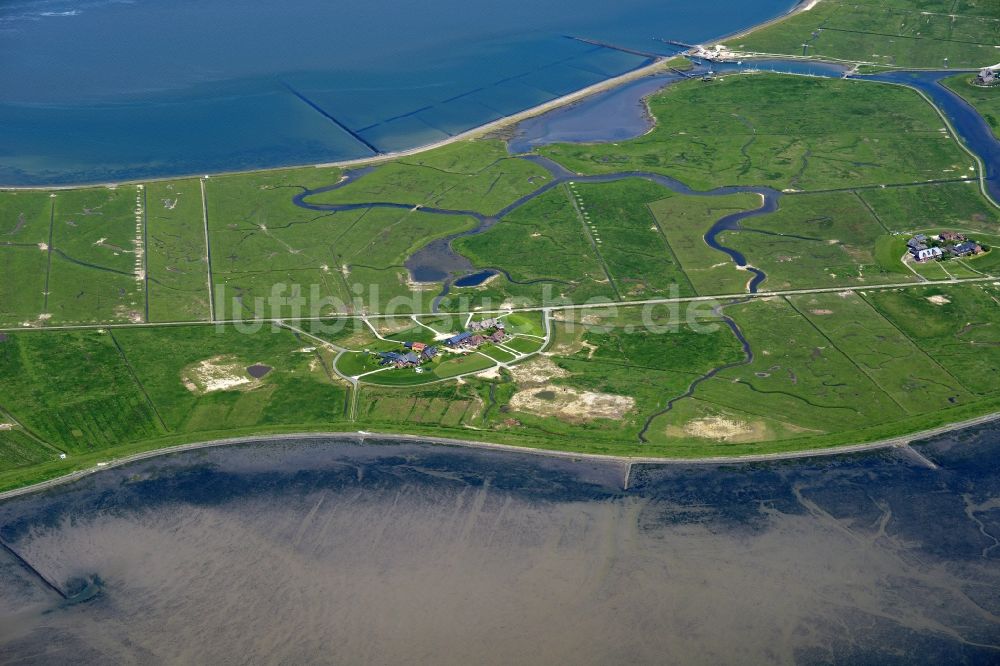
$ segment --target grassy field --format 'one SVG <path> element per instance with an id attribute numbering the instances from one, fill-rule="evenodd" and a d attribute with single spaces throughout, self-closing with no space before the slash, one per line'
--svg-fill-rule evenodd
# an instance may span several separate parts
<path id="1" fill-rule="evenodd" d="M 971 74 L 963 74 L 943 80 L 945 85 L 972 104 L 992 129 L 994 135 L 1000 138 L 1000 86 L 985 88 L 971 85 L 970 81 L 975 77 Z M 988 62 L 984 65 L 990 65 L 995 64 Z M 993 59 L 1000 59 L 1000 55 Z"/>
<path id="2" fill-rule="evenodd" d="M 0 323 L 10 325 L 26 321 L 34 321 L 44 313 L 46 282 L 49 258 L 47 249 L 49 238 L 53 201 L 47 193 L 37 192 L 15 192 L 0 194 Z"/>
<path id="3" fill-rule="evenodd" d="M 978 395 L 994 395 L 1000 388 L 995 380 L 1000 366 L 1000 289 L 991 283 L 972 286 L 951 286 L 945 285 L 895 291 L 871 292 L 864 297 L 885 317 L 925 352 L 943 366 L 970 391 Z"/>
<path id="4" fill-rule="evenodd" d="M 453 244 L 454 249 L 481 267 L 501 267 L 509 273 L 511 279 L 497 278 L 480 287 L 467 290 L 482 300 L 491 300 L 496 306 L 507 299 L 526 304 L 538 304 L 546 293 L 578 303 L 598 295 L 612 300 L 616 295 L 582 220 L 575 207 L 568 187 L 559 187 L 529 202 L 483 233 L 458 239 Z"/>
<path id="5" fill-rule="evenodd" d="M 667 241 L 664 231 L 649 209 L 649 205 L 672 193 L 662 187 L 644 180 L 633 179 L 607 184 L 575 184 L 571 186 L 571 195 L 590 237 L 595 242 L 595 249 L 614 285 L 617 294 L 626 299 L 687 296 L 694 294 L 694 289 Z"/>
<path id="6" fill-rule="evenodd" d="M 751 364 L 728 370 L 699 387 L 696 397 L 727 407 L 778 420 L 815 433 L 835 432 L 854 429 L 880 422 L 888 418 L 903 416 L 903 411 L 861 371 L 853 361 L 829 342 L 827 338 L 782 298 L 771 301 L 758 301 L 728 308 L 726 312 L 736 320 L 754 349 L 754 359 Z"/>
<path id="7" fill-rule="evenodd" d="M 669 300 L 746 292 L 749 275 L 703 239 L 720 217 L 761 206 L 760 194 L 680 195 L 638 177 L 607 183 L 562 182 L 476 234 L 455 238 L 451 248 L 494 276 L 476 287 L 451 287 L 438 313 L 427 315 L 444 282 L 414 283 L 406 260 L 430 243 L 474 228 L 475 216 L 429 213 L 426 206 L 491 215 L 550 182 L 552 176 L 530 161 L 510 157 L 498 140 L 466 142 L 376 166 L 345 186 L 311 196 L 313 202 L 363 204 L 351 211 L 310 210 L 293 204 L 295 194 L 337 184 L 345 174 L 337 168 L 309 168 L 52 192 L 0 192 L 0 351 L 0 488 L 15 486 L 139 451 L 226 436 L 313 431 L 404 432 L 583 452 L 687 457 L 791 451 L 889 437 L 1000 410 L 1000 289 L 993 282 L 920 284 L 1000 273 L 1000 251 L 959 261 L 902 265 L 906 239 L 914 232 L 960 231 L 1000 248 L 1000 213 L 978 192 L 970 159 L 944 131 L 934 110 L 908 89 L 858 82 L 757 74 L 675 85 L 649 101 L 658 126 L 640 138 L 619 143 L 547 146 L 539 151 L 578 173 L 645 171 L 670 175 L 703 191 L 730 183 L 784 189 L 777 212 L 750 217 L 718 239 L 768 274 L 763 290 L 843 289 L 851 291 L 684 303 Z M 381 368 L 369 353 L 464 330 L 470 320 L 543 303 L 548 310 L 503 313 L 511 338 L 468 354 L 446 353 L 417 371 Z M 211 325 L 215 318 L 281 317 L 280 325 Z M 903 4 L 859 6 L 859 15 L 896 13 Z M 47 324 L 86 324 L 86 330 L 17 330 Z M 825 2 L 786 24 L 817 17 L 840 2 Z M 984 16 L 981 5 L 965 1 L 956 13 Z M 390 313 L 400 316 L 335 319 L 338 314 Z M 843 30 L 828 29 L 815 42 L 829 45 Z M 955 20 L 952 35 L 973 34 L 964 20 Z M 388 208 L 362 205 L 382 201 L 425 207 Z M 366 374 L 357 390 L 346 378 Z M 972 100 L 989 115 L 989 100 Z M 604 303 L 578 310 L 564 305 Z"/>
<path id="8" fill-rule="evenodd" d="M 905 237 L 902 247 L 886 248 L 887 231 L 855 192 L 835 192 L 781 197 L 778 212 L 744 221 L 743 231 L 725 232 L 720 235 L 720 241 L 745 255 L 752 265 L 765 271 L 768 277 L 760 288 L 767 290 L 779 290 L 913 281 L 917 278 L 899 262 L 899 257 L 905 252 Z"/>
<path id="9" fill-rule="evenodd" d="M 493 140 L 456 143 L 438 150 L 399 160 L 379 167 L 343 188 L 309 197 L 309 203 L 345 203 L 390 202 L 454 210 L 474 211 L 487 215 L 493 215 L 521 196 L 530 193 L 550 180 L 548 172 L 533 163 L 509 157 L 502 142 Z"/>
<path id="10" fill-rule="evenodd" d="M 744 293 L 750 276 L 746 272 L 738 270 L 726 254 L 707 245 L 703 238 L 716 221 L 730 214 L 761 207 L 761 196 L 749 193 L 743 193 L 710 198 L 672 194 L 649 205 L 650 210 L 679 264 L 697 295 Z"/>
<path id="11" fill-rule="evenodd" d="M 997 20 L 997 8 L 994 0 L 869 0 L 822 0 L 814 8 L 747 36 L 727 41 L 732 48 L 768 53 L 813 56 L 874 63 L 888 66 L 934 68 L 946 67 L 969 68 L 991 65 L 997 60 L 996 49 L 1000 44 L 1000 24 Z"/>
<path id="12" fill-rule="evenodd" d="M 341 172 L 335 169 L 300 169 L 260 174 L 227 176 L 211 179 L 205 183 L 214 302 L 217 318 L 253 317 L 256 311 L 283 313 L 290 309 L 278 303 L 272 307 L 268 301 L 276 284 L 286 285 L 286 289 L 277 296 L 291 296 L 294 289 L 307 298 L 336 300 L 338 304 L 349 303 L 350 297 L 336 267 L 319 255 L 315 236 L 327 231 L 316 229 L 323 224 L 325 216 L 294 206 L 290 198 L 301 188 L 336 182 Z M 267 305 L 256 308 L 256 299 L 262 299 Z M 316 313 L 321 315 L 330 313 L 327 308 Z"/>
<path id="13" fill-rule="evenodd" d="M 141 218 L 142 189 L 130 185 L 117 188 L 96 188 L 58 192 L 55 197 L 51 239 L 51 265 L 49 270 L 47 308 L 53 323 L 137 322 L 145 320 L 145 287 L 141 278 L 143 226 Z"/>
<path id="14" fill-rule="evenodd" d="M 207 254 L 200 183 L 195 180 L 150 183 L 146 188 L 147 285 L 150 321 L 187 321 L 206 320 L 210 319 Z"/>
<path id="15" fill-rule="evenodd" d="M 321 316 L 364 308 L 382 311 L 394 297 L 420 298 L 429 306 L 430 297 L 409 285 L 403 263 L 408 256 L 432 240 L 472 228 L 476 222 L 470 217 L 435 215 L 419 211 L 375 208 L 334 213 L 308 210 L 295 206 L 291 200 L 298 189 L 336 182 L 340 174 L 337 170 L 309 169 L 246 176 L 242 175 L 212 179 L 207 183 L 208 213 L 217 319 L 226 316 L 254 316 L 256 312 L 266 312 L 268 316 L 292 316 L 298 307 L 299 316 Z M 283 285 L 285 289 L 274 293 L 275 285 Z"/>
<path id="16" fill-rule="evenodd" d="M 152 438 L 164 434 L 165 429 L 110 334 L 95 332 L 41 334 L 29 332 L 8 335 L 0 347 L 0 406 L 38 436 L 59 449 L 74 453 L 83 453 Z"/>
<path id="17" fill-rule="evenodd" d="M 842 441 L 845 436 L 859 442 L 903 428 L 927 427 L 996 408 L 1000 388 L 988 378 L 1000 361 L 992 351 L 1000 315 L 995 286 L 967 285 L 872 291 L 860 294 L 845 292 L 757 300 L 725 310 L 737 321 L 755 352 L 752 364 L 732 368 L 699 385 L 692 398 L 678 403 L 673 410 L 655 420 L 649 432 L 651 440 L 673 447 L 676 454 L 747 451 L 750 444 Z M 961 340 L 975 330 L 974 339 Z"/>
<path id="18" fill-rule="evenodd" d="M 901 188 L 869 189 L 858 191 L 858 195 L 870 209 L 881 225 L 891 232 L 914 232 L 928 230 L 940 231 L 948 229 L 967 232 L 996 232 L 1000 226 L 1000 211 L 991 205 L 979 194 L 977 182 L 971 181 L 967 183 L 952 183 Z"/>
<path id="19" fill-rule="evenodd" d="M 7 430 L 0 430 L 0 470 L 16 470 L 37 465 L 58 459 L 58 452 L 41 444 L 19 427 Z"/>
<path id="20" fill-rule="evenodd" d="M 967 171 L 974 163 L 942 129 L 939 116 L 914 90 L 855 81 L 758 74 L 725 76 L 710 83 L 693 81 L 669 87 L 649 99 L 649 106 L 658 123 L 652 131 L 629 142 L 594 144 L 557 144 L 540 148 L 540 152 L 581 173 L 601 173 L 634 169 L 651 171 L 672 176 L 699 190 L 728 185 L 765 185 L 780 189 L 812 190 L 921 181 L 950 177 Z"/>
<path id="21" fill-rule="evenodd" d="M 317 430 L 410 432 L 602 453 L 685 456 L 772 452 L 867 440 L 943 423 L 1000 407 L 995 376 L 1000 367 L 998 288 L 992 285 L 938 285 L 876 291 L 760 299 L 726 308 L 748 340 L 755 357 L 748 365 L 736 335 L 702 303 L 557 312 L 547 352 L 494 375 L 416 386 L 412 383 L 473 372 L 493 365 L 488 353 L 454 357 L 428 366 L 429 377 L 395 369 L 373 375 L 382 385 L 361 386 L 355 420 L 350 419 L 351 388 L 333 372 L 335 352 L 291 331 L 266 327 L 252 334 L 227 326 L 198 325 L 116 329 L 112 332 L 22 332 L 7 334 L 0 347 L 0 422 L 16 419 L 49 445 L 41 445 L 19 428 L 0 430 L 0 487 L 15 485 L 136 450 L 226 435 Z M 373 338 L 349 327 L 330 333 L 329 339 L 362 345 Z M 379 327 L 401 338 L 416 337 L 419 331 L 402 320 Z M 538 332 L 544 327 L 532 315 L 518 314 L 512 328 Z M 255 379 L 247 369 L 259 363 L 271 370 Z M 368 355 L 343 354 L 337 368 L 348 371 L 349 359 Z M 511 348 L 523 341 L 538 349 L 538 338 L 514 337 Z M 722 368 L 716 377 L 697 382 L 715 368 Z M 58 450 L 69 452 L 66 461 L 55 458 Z M 692 397 L 681 397 L 696 383 Z"/>
<path id="22" fill-rule="evenodd" d="M 922 351 L 890 322 L 877 314 L 863 298 L 856 294 L 816 294 L 789 298 L 788 302 L 818 330 L 834 347 L 852 360 L 854 364 L 901 408 L 908 414 L 915 414 L 948 408 L 953 405 L 967 402 L 973 397 L 946 368 Z"/>

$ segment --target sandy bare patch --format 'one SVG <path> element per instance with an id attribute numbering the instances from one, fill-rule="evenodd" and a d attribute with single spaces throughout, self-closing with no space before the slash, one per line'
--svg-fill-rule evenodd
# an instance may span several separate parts
<path id="1" fill-rule="evenodd" d="M 573 388 L 549 384 L 535 387 L 515 393 L 510 402 L 510 409 L 536 414 L 542 416 L 553 416 L 562 420 L 573 422 L 588 421 L 600 418 L 620 420 L 626 413 L 634 408 L 635 402 L 633 397 L 578 390 Z"/>
<path id="2" fill-rule="evenodd" d="M 681 429 L 674 426 L 668 428 L 667 435 L 678 436 L 684 435 L 690 437 L 737 443 L 761 441 L 768 439 L 768 429 L 764 421 L 750 421 L 736 418 L 720 416 L 711 416 L 688 421 Z"/>
<path id="3" fill-rule="evenodd" d="M 477 376 L 481 378 L 488 379 L 500 379 L 500 370 L 499 366 L 494 366 L 479 373 Z"/>
<path id="4" fill-rule="evenodd" d="M 830 315 L 834 314 L 832 310 L 826 309 L 812 309 L 809 313 L 816 315 Z"/>
<path id="5" fill-rule="evenodd" d="M 551 359 L 544 357 L 539 357 L 529 362 L 512 366 L 510 370 L 516 383 L 520 386 L 543 384 L 553 379 L 568 377 L 571 373 L 555 364 Z"/>
<path id="6" fill-rule="evenodd" d="M 197 394 L 204 394 L 212 392 L 252 388 L 261 382 L 248 376 L 246 369 L 247 365 L 232 355 L 218 356 L 203 360 L 185 369 L 182 373 L 181 380 L 185 387 L 190 391 Z"/>
<path id="7" fill-rule="evenodd" d="M 34 320 L 24 321 L 19 323 L 23 327 L 34 327 L 39 326 L 45 322 L 51 319 L 52 315 L 51 313 L 42 313 Z"/>
<path id="8" fill-rule="evenodd" d="M 558 355 L 569 356 L 573 355 L 583 350 L 587 350 L 587 355 L 588 359 L 593 359 L 594 353 L 598 350 L 598 346 L 582 339 L 584 331 L 580 329 L 572 339 L 564 339 L 554 344 L 547 353 L 550 355 L 554 354 Z"/>
<path id="9" fill-rule="evenodd" d="M 380 335 L 384 336 L 396 334 L 414 327 L 418 324 L 408 317 L 401 317 L 399 318 L 381 318 L 373 320 L 368 320 L 374 324 Z"/>
<path id="10" fill-rule="evenodd" d="M 14 424 L 10 423 L 0 423 L 0 431 L 6 431 L 11 430 L 14 428 Z"/>
<path id="11" fill-rule="evenodd" d="M 404 284 L 412 291 L 426 291 L 434 289 L 440 289 L 440 283 L 436 282 L 420 282 L 413 280 L 408 271 L 399 274 L 400 284 Z"/>
<path id="12" fill-rule="evenodd" d="M 126 320 L 132 323 L 142 323 L 144 320 L 144 316 L 142 312 L 123 305 L 115 308 L 115 316 L 117 319 Z"/>
<path id="13" fill-rule="evenodd" d="M 950 299 L 945 296 L 941 295 L 933 295 L 926 298 L 931 303 L 939 306 L 951 303 Z"/>

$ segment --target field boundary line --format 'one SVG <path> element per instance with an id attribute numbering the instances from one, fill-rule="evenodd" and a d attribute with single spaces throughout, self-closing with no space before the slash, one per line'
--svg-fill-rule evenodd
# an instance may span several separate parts
<path id="1" fill-rule="evenodd" d="M 149 395 L 120 344 L 112 331 L 109 330 L 108 333 L 112 341 L 123 361 L 132 379 L 143 395 L 160 425 L 167 434 L 171 431 L 166 425 L 161 416 L 155 404 Z"/>
<path id="2" fill-rule="evenodd" d="M 205 252 L 207 267 L 207 279 L 210 321 L 212 322 L 216 321 L 215 310 L 210 242 L 208 222 L 207 198 L 205 184 L 205 178 L 199 178 L 200 185 L 203 219 L 205 246 Z"/>
<path id="3" fill-rule="evenodd" d="M 879 317 L 883 320 L 901 335 L 906 340 L 938 367 L 941 372 L 954 380 L 957 386 L 968 392 L 972 396 L 981 396 L 982 394 L 976 392 L 967 387 L 961 380 L 949 371 L 937 361 L 931 353 L 904 331 L 894 322 L 891 320 L 868 299 L 863 294 L 859 294 L 860 299 Z"/>
<path id="4" fill-rule="evenodd" d="M 143 247 L 143 271 L 145 298 L 145 319 L 149 323 L 149 272 L 148 257 L 149 253 L 148 236 L 148 206 L 147 189 L 144 185 L 142 188 L 143 198 L 143 237 L 142 241 Z"/>
<path id="5" fill-rule="evenodd" d="M 651 202 L 647 202 L 643 206 L 652 219 L 654 224 L 668 251 L 674 263 L 678 268 L 686 281 L 692 293 L 698 293 L 691 279 L 684 269 L 677 254 L 673 249 L 664 231 L 651 206 Z"/>
<path id="6" fill-rule="evenodd" d="M 90 330 L 94 329 L 171 327 L 216 324 L 225 324 L 311 322 L 316 321 L 388 319 L 413 316 L 428 317 L 495 314 L 502 315 L 519 312 L 526 313 L 550 311 L 572 311 L 613 307 L 632 307 L 713 301 L 722 301 L 744 298 L 752 299 L 827 293 L 852 292 L 864 292 L 870 290 L 891 290 L 913 288 L 924 288 L 936 285 L 958 285 L 1000 281 L 998 276 L 930 280 L 922 282 L 888 283 L 795 289 L 692 296 L 671 298 L 659 298 L 618 301 L 609 300 L 593 303 L 544 304 L 513 308 L 497 308 L 469 311 L 441 312 L 419 312 L 402 314 L 374 313 L 359 314 L 341 313 L 318 317 L 278 317 L 254 319 L 247 318 L 139 323 L 112 322 L 39 326 L 0 327 L 0 332 L 37 332 L 67 330 Z"/>
<path id="7" fill-rule="evenodd" d="M 64 454 L 66 452 L 45 439 L 26 426 L 9 411 L 0 405 L 0 415 L 8 421 L 18 427 L 31 439 L 38 443 L 43 447 L 53 451 L 58 454 Z"/>
<path id="8" fill-rule="evenodd" d="M 885 388 L 874 378 L 870 372 L 862 367 L 857 361 L 844 351 L 836 344 L 828 334 L 818 327 L 816 323 L 808 317 L 786 296 L 783 299 L 792 309 L 797 314 L 823 338 L 827 340 L 831 346 L 854 366 L 856 370 L 866 377 L 876 388 L 884 394 L 895 404 L 900 408 L 904 415 L 909 416 L 916 416 L 910 410 L 905 407 Z"/>
<path id="9" fill-rule="evenodd" d="M 48 302 L 50 283 L 52 251 L 54 220 L 54 214 L 56 202 L 56 196 L 50 194 L 50 224 L 47 248 L 47 262 L 43 306 L 42 314 L 48 313 Z"/>
<path id="10" fill-rule="evenodd" d="M 609 282 L 611 288 L 616 297 L 616 301 L 620 302 L 623 300 L 606 261 L 601 252 L 596 239 L 590 229 L 588 225 L 587 215 L 582 207 L 582 201 L 575 190 L 573 181 L 564 184 L 565 193 L 568 197 L 579 221 L 580 222 L 599 263 L 605 274 Z"/>

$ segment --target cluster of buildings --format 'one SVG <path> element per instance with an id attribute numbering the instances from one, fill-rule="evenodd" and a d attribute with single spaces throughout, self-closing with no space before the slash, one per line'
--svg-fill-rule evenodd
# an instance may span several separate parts
<path id="1" fill-rule="evenodd" d="M 454 350 L 471 350 L 487 343 L 495 343 L 502 342 L 506 336 L 504 322 L 498 319 L 486 319 L 478 322 L 471 322 L 466 330 L 445 340 L 445 345 Z M 391 366 L 397 368 L 416 368 L 416 372 L 423 372 L 420 366 L 432 360 L 438 355 L 439 351 L 437 347 L 420 342 L 404 342 L 400 351 L 385 351 L 375 352 L 381 366 Z"/>
<path id="2" fill-rule="evenodd" d="M 468 331 L 475 333 L 484 331 L 505 330 L 505 325 L 503 321 L 497 318 L 492 318 L 479 321 L 469 322 Z"/>
<path id="3" fill-rule="evenodd" d="M 981 86 L 996 86 L 1000 85 L 1000 65 L 996 65 L 992 67 L 983 68 L 974 79 L 973 84 Z"/>
<path id="4" fill-rule="evenodd" d="M 477 322 L 470 322 L 468 330 L 451 337 L 445 341 L 446 345 L 454 349 L 474 349 L 486 343 L 498 343 L 503 341 L 506 336 L 504 323 L 498 319 L 488 319 Z"/>
<path id="5" fill-rule="evenodd" d="M 917 234 L 908 240 L 907 245 L 910 253 L 916 261 L 924 261 L 976 255 L 984 251 L 983 247 L 974 241 L 968 239 L 961 233 L 949 231 L 944 231 L 937 235 L 928 237 L 924 234 Z"/>
<path id="6" fill-rule="evenodd" d="M 379 364 L 383 366 L 391 365 L 398 368 L 418 367 L 424 363 L 432 360 L 438 353 L 437 348 L 420 342 L 404 342 L 403 347 L 408 351 L 402 352 L 393 351 L 377 352 L 379 359 Z"/>

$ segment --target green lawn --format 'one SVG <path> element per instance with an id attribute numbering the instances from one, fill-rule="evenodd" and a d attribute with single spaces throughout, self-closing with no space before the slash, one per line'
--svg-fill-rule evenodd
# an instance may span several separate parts
<path id="1" fill-rule="evenodd" d="M 537 312 L 521 312 L 508 315 L 503 317 L 506 327 L 507 333 L 540 336 L 544 335 L 544 328 L 541 314 Z"/>
<path id="2" fill-rule="evenodd" d="M 542 348 L 543 341 L 537 338 L 521 337 L 516 337 L 505 342 L 504 345 L 521 353 L 533 353 L 538 351 Z"/>
<path id="3" fill-rule="evenodd" d="M 463 355 L 451 355 L 443 357 L 440 361 L 435 363 L 431 368 L 434 374 L 439 378 L 445 378 L 486 369 L 491 367 L 496 364 L 490 359 L 479 354 L 467 354 Z"/>

